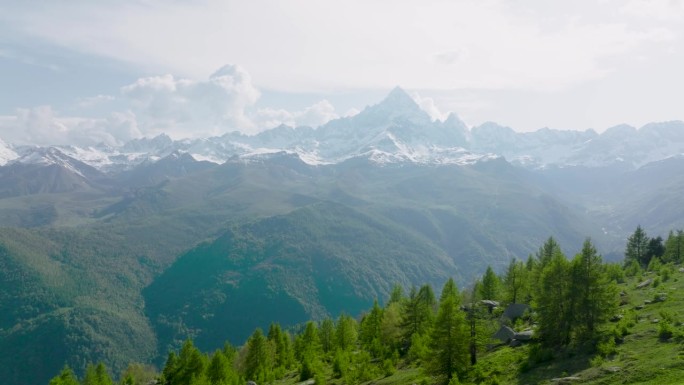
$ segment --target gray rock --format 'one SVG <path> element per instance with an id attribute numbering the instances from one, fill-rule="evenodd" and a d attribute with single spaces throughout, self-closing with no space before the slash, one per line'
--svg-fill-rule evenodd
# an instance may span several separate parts
<path id="1" fill-rule="evenodd" d="M 641 289 L 646 287 L 650 285 L 653 281 L 654 280 L 650 278 L 640 283 L 636 286 L 637 289 Z"/>
<path id="2" fill-rule="evenodd" d="M 532 339 L 533 335 L 533 331 L 531 330 L 526 330 L 515 334 L 513 338 L 520 341 L 528 341 Z"/>
<path id="3" fill-rule="evenodd" d="M 655 297 L 652 302 L 655 303 L 660 302 L 664 302 L 667 298 L 667 294 L 665 293 L 658 293 Z"/>
<path id="4" fill-rule="evenodd" d="M 518 318 L 522 317 L 526 311 L 531 307 L 526 304 L 510 304 L 504 311 L 501 318 L 506 318 L 512 321 L 516 320 Z"/>
<path id="5" fill-rule="evenodd" d="M 644 304 L 647 305 L 651 304 L 654 302 L 651 300 L 644 300 Z"/>
<path id="6" fill-rule="evenodd" d="M 497 307 L 499 306 L 499 302 L 492 300 L 481 300 L 480 303 L 481 304 L 488 307 L 492 308 Z"/>
<path id="7" fill-rule="evenodd" d="M 644 307 L 644 305 L 637 305 L 636 307 L 635 305 L 635 310 L 642 310 Z"/>
<path id="8" fill-rule="evenodd" d="M 506 343 L 512 339 L 514 338 L 515 334 L 516 334 L 514 330 L 509 327 L 504 325 L 500 327 L 500 328 L 492 337 L 501 341 L 504 343 Z"/>
<path id="9" fill-rule="evenodd" d="M 579 381 L 580 379 L 580 377 L 572 376 L 568 376 L 570 377 L 556 378 L 552 379 L 551 382 L 555 384 L 567 384 L 571 383 L 575 381 Z"/>
<path id="10" fill-rule="evenodd" d="M 522 345 L 522 342 L 518 340 L 514 339 L 509 343 L 510 348 L 511 347 L 517 347 Z"/>

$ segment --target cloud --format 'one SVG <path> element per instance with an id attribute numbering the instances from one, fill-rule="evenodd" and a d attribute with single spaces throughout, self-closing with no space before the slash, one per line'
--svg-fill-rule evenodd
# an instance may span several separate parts
<path id="1" fill-rule="evenodd" d="M 282 124 L 293 126 L 303 125 L 316 127 L 338 117 L 334 107 L 328 100 L 322 100 L 302 110 L 293 112 L 282 109 L 263 108 L 256 110 L 254 106 L 260 96 L 260 92 L 252 83 L 250 75 L 241 67 L 234 65 L 225 65 L 205 80 L 199 81 L 167 75 L 145 77 L 121 88 L 121 97 L 98 95 L 77 100 L 76 106 L 89 112 L 96 106 L 107 103 L 109 107 L 122 107 L 118 110 L 107 109 L 103 117 L 78 117 L 61 115 L 50 106 L 42 106 L 18 109 L 15 115 L 2 117 L 0 121 L 0 137 L 11 143 L 47 145 L 56 144 L 94 145 L 100 143 L 115 145 L 144 136 L 151 137 L 164 132 L 175 138 L 190 138 L 216 136 L 236 130 L 250 134 Z M 116 106 L 110 102 L 117 101 Z"/>
<path id="2" fill-rule="evenodd" d="M 142 78 L 121 89 L 122 94 L 130 103 L 131 108 L 137 118 L 140 129 L 145 135 L 153 135 L 163 132 L 188 136 L 203 136 L 218 135 L 227 131 L 239 130 L 245 132 L 255 131 L 256 127 L 246 114 L 246 110 L 254 105 L 261 94 L 252 83 L 250 75 L 240 67 L 235 65 L 226 65 L 217 71 L 204 81 L 198 81 L 166 75 Z"/>
<path id="3" fill-rule="evenodd" d="M 315 128 L 339 117 L 335 110 L 334 106 L 327 100 L 322 100 L 304 109 L 304 110 L 292 112 L 282 109 L 263 108 L 258 110 L 255 117 L 255 120 L 259 126 L 264 129 L 272 128 L 282 124 L 288 125 L 293 127 L 298 126 L 309 126 Z"/>
<path id="4" fill-rule="evenodd" d="M 99 94 L 99 95 L 82 98 L 79 99 L 77 103 L 77 107 L 82 108 L 91 108 L 95 106 L 116 100 L 117 98 L 112 95 L 107 95 Z"/>
<path id="5" fill-rule="evenodd" d="M 434 99 L 430 97 L 422 97 L 417 93 L 413 92 L 411 96 L 423 111 L 427 112 L 433 120 L 445 120 L 448 115 L 440 111 Z"/>
<path id="6" fill-rule="evenodd" d="M 680 0 L 630 0 L 621 4 L 619 11 L 628 15 L 640 18 L 649 18 L 662 21 L 673 21 L 675 22 L 684 20 L 684 1 Z"/>
<path id="7" fill-rule="evenodd" d="M 545 1 L 513 2 L 502 0 L 426 1 L 419 3 L 396 0 L 326 2 L 294 0 L 284 6 L 276 0 L 259 0 L 244 2 L 205 0 L 201 2 L 166 2 L 158 0 L 139 2 L 80 2 L 46 4 L 41 8 L 17 7 L 4 20 L 11 33 L 45 41 L 73 50 L 126 62 L 146 71 L 159 70 L 199 78 L 213 69 L 218 63 L 239 62 L 247 67 L 265 89 L 300 92 L 350 88 L 390 88 L 398 83 L 417 89 L 442 89 L 465 88 L 492 89 L 508 88 L 553 90 L 608 76 L 618 63 L 629 60 L 663 39 L 663 30 L 659 23 L 638 21 L 634 14 L 651 14 L 660 18 L 682 13 L 680 0 L 631 0 L 617 13 L 615 1 L 602 0 L 570 2 L 550 5 Z"/>
<path id="8" fill-rule="evenodd" d="M 10 143 L 22 145 L 26 144 L 35 145 L 70 145 L 89 146 L 103 143 L 107 145 L 118 145 L 132 139 L 141 137 L 142 133 L 138 130 L 135 116 L 130 112 L 114 112 L 104 118 L 91 118 L 60 116 L 51 106 L 39 106 L 37 107 L 17 110 L 15 115 L 0 117 L 0 138 Z"/>

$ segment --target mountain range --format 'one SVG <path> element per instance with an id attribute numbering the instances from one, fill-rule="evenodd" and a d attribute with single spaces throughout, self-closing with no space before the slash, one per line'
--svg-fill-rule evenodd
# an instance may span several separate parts
<path id="1" fill-rule="evenodd" d="M 316 128 L 281 126 L 250 136 L 235 132 L 212 138 L 175 140 L 165 135 L 134 140 L 119 146 L 34 146 L 0 143 L 0 345 L 0 371 L 8 384 L 44 383 L 66 363 L 80 371 L 89 362 L 106 361 L 109 367 L 120 370 L 130 361 L 160 363 L 167 351 L 191 336 L 205 351 L 221 346 L 226 339 L 240 345 L 255 328 L 277 320 L 285 326 L 346 312 L 355 315 L 377 299 L 384 300 L 395 282 L 407 287 L 427 282 L 440 286 L 447 277 L 455 277 L 460 285 L 467 285 L 489 265 L 500 271 L 514 258 L 527 258 L 551 235 L 573 256 L 589 235 L 608 260 L 621 260 L 626 237 L 640 224 L 653 236 L 684 227 L 684 122 L 652 123 L 638 129 L 619 125 L 602 133 L 545 129 L 523 134 L 490 122 L 469 129 L 454 113 L 443 121 L 433 120 L 399 87 L 378 104 L 370 106 L 354 116 L 338 119 Z"/>

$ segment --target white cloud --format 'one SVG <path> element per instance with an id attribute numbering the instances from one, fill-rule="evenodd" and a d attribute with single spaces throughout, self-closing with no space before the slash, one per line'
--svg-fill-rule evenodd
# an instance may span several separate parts
<path id="1" fill-rule="evenodd" d="M 99 95 L 82 98 L 78 99 L 77 106 L 80 108 L 91 108 L 98 105 L 109 102 L 113 101 L 117 98 L 111 95 L 107 95 L 99 94 Z"/>
<path id="2" fill-rule="evenodd" d="M 247 67 L 264 88 L 291 91 L 325 90 L 332 88 L 390 88 L 399 83 L 409 88 L 425 89 L 476 88 L 494 89 L 511 88 L 554 89 L 607 76 L 615 63 L 605 61 L 615 56 L 627 59 L 665 36 L 660 25 L 635 22 L 630 15 L 646 10 L 657 15 L 667 15 L 670 9 L 679 9 L 680 0 L 633 0 L 623 7 L 623 14 L 614 12 L 614 4 L 602 0 L 557 3 L 552 7 L 542 1 L 512 2 L 501 0 L 472 0 L 458 1 L 428 0 L 421 2 L 395 0 L 328 2 L 309 0 L 293 0 L 284 5 L 278 0 L 175 2 L 151 0 L 143 2 L 77 2 L 48 4 L 38 9 L 15 10 L 5 21 L 16 31 L 80 51 L 133 63 L 147 70 L 162 70 L 200 78 L 220 63 L 238 62 Z"/>
<path id="3" fill-rule="evenodd" d="M 631 0 L 626 2 L 622 2 L 622 5 L 619 9 L 621 13 L 640 18 L 650 18 L 663 21 L 680 21 L 684 20 L 684 1 L 680 0 Z"/>
<path id="4" fill-rule="evenodd" d="M 103 143 L 110 145 L 121 144 L 129 140 L 141 137 L 141 133 L 137 128 L 134 115 L 129 112 L 120 113 L 116 112 L 112 113 L 106 118 L 90 118 L 61 116 L 50 106 L 39 106 L 34 108 L 18 109 L 15 115 L 0 117 L 0 137 L 7 142 L 15 144 L 50 145 L 75 145 L 88 146 Z"/>
<path id="5" fill-rule="evenodd" d="M 162 132 L 190 137 L 218 135 L 227 131 L 239 130 L 245 132 L 255 131 L 256 127 L 246 115 L 246 110 L 254 105 L 260 95 L 247 72 L 236 65 L 226 65 L 210 76 L 208 80 L 201 81 L 179 78 L 169 75 L 142 78 L 121 89 L 122 94 L 130 101 L 131 107 L 137 118 L 141 131 L 147 135 L 155 135 Z"/>
<path id="6" fill-rule="evenodd" d="M 315 128 L 339 117 L 335 110 L 334 106 L 327 100 L 322 100 L 308 107 L 301 111 L 292 112 L 282 109 L 263 108 L 258 110 L 256 114 L 255 119 L 260 127 L 264 129 L 272 128 L 282 124 L 293 126 L 309 126 Z"/>
<path id="7" fill-rule="evenodd" d="M 447 118 L 448 114 L 441 112 L 439 108 L 436 104 L 434 99 L 430 97 L 422 97 L 417 93 L 413 92 L 411 96 L 423 111 L 427 112 L 433 120 L 443 120 Z"/>

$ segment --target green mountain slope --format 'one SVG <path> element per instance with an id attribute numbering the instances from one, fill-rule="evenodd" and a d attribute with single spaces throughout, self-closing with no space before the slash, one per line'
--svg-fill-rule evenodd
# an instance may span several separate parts
<path id="1" fill-rule="evenodd" d="M 438 282 L 459 271 L 454 262 L 441 250 L 433 246 L 423 238 L 388 222 L 335 203 L 317 203 L 292 212 L 241 226 L 225 233 L 214 242 L 201 245 L 184 255 L 144 291 L 148 313 L 159 329 L 161 344 L 174 344 L 192 334 L 199 346 L 217 347 L 217 341 L 229 340 L 241 344 L 256 326 L 266 327 L 273 319 L 287 325 L 344 311 L 354 314 L 366 308 L 376 298 L 385 298 L 394 282 L 406 285 L 418 282 Z"/>

